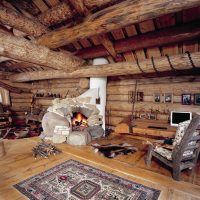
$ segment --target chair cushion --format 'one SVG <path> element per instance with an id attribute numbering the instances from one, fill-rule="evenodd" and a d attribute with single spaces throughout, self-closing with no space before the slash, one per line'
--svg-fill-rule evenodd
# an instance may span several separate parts
<path id="1" fill-rule="evenodd" d="M 156 146 L 154 150 L 154 151 L 164 157 L 169 160 L 172 160 L 172 151 L 169 150 L 162 147 L 160 147 Z M 183 154 L 183 158 L 189 157 L 193 155 L 193 151 L 189 150 L 185 151 Z"/>
<path id="2" fill-rule="evenodd" d="M 179 123 L 176 133 L 175 138 L 173 142 L 173 146 L 178 145 L 179 145 L 189 125 L 191 121 L 192 120 L 189 120 Z M 193 137 L 197 136 L 199 133 L 198 131 L 197 131 L 193 133 Z M 194 143 L 193 141 L 191 144 L 189 142 L 188 146 L 190 145 L 194 145 L 196 144 L 196 141 L 195 144 Z"/>
<path id="3" fill-rule="evenodd" d="M 160 147 L 156 146 L 154 150 L 155 152 L 168 159 L 168 160 L 172 160 L 172 151 L 169 150 L 162 147 Z"/>
<path id="4" fill-rule="evenodd" d="M 180 144 L 181 140 L 183 137 L 185 133 L 185 132 L 189 125 L 191 121 L 192 120 L 189 120 L 179 123 L 178 128 L 177 127 L 175 138 L 173 142 L 173 146 L 178 145 Z"/>

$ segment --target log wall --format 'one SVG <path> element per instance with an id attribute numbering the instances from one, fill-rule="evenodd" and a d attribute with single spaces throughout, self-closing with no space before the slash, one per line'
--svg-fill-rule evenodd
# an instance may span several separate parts
<path id="1" fill-rule="evenodd" d="M 146 113 L 152 114 L 150 113 L 156 114 L 158 120 L 162 120 L 167 121 L 169 118 L 169 114 L 171 110 L 181 111 L 200 112 L 200 106 L 193 104 L 194 98 L 194 93 L 200 93 L 200 79 L 196 78 L 194 79 L 190 77 L 183 77 L 181 78 L 165 78 L 149 79 L 145 79 L 137 81 L 137 92 L 143 92 L 143 102 L 135 102 L 135 110 L 134 115 L 138 117 Z M 106 122 L 111 126 L 115 126 L 119 123 L 125 118 L 132 114 L 133 104 L 129 101 L 130 97 L 129 93 L 135 91 L 136 80 L 126 79 L 124 80 L 108 80 L 107 91 L 107 99 L 106 114 L 110 113 L 108 122 L 108 115 Z M 192 105 L 182 105 L 182 94 L 188 94 L 186 93 L 192 94 Z M 172 94 L 172 103 L 165 103 L 165 94 Z M 158 94 L 157 93 L 161 95 L 161 103 L 154 102 L 154 94 Z"/>
<path id="2" fill-rule="evenodd" d="M 87 90 L 89 86 L 89 82 L 88 79 L 60 79 L 58 80 L 54 79 L 56 80 L 51 80 L 37 81 L 30 83 L 13 83 L 6 80 L 3 81 L 3 82 L 16 87 L 21 88 L 25 88 L 30 89 L 31 93 L 24 93 L 18 94 L 14 93 L 10 93 L 11 101 L 11 108 L 13 119 L 14 124 L 23 124 L 25 121 L 25 113 L 30 111 L 31 106 L 33 99 L 33 96 L 37 95 L 35 93 L 47 95 L 48 93 L 51 94 L 58 94 L 62 97 L 60 98 L 70 97 L 74 97 L 78 96 Z M 38 105 L 43 107 L 46 108 L 51 105 L 52 100 L 56 97 L 48 98 L 50 97 L 36 97 L 38 98 L 34 98 L 34 101 L 35 105 Z"/>

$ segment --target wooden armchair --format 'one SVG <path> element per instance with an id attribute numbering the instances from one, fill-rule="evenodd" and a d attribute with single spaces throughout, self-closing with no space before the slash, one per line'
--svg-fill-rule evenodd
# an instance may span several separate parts
<path id="1" fill-rule="evenodd" d="M 173 148 L 170 150 L 163 147 L 155 146 L 155 147 L 151 144 L 149 145 L 148 152 L 146 159 L 146 164 L 149 166 L 151 162 L 152 157 L 156 158 L 171 168 L 172 168 L 173 172 L 172 174 L 174 179 L 178 181 L 180 180 L 180 172 L 185 169 L 190 169 L 193 173 L 194 171 L 200 150 L 200 141 L 199 143 L 200 137 L 200 115 L 197 115 L 191 120 L 180 123 L 177 129 L 175 138 L 173 144 Z"/>

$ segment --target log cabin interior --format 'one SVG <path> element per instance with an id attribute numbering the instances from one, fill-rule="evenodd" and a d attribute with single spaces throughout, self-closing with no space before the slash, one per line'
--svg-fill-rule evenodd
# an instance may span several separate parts
<path id="1" fill-rule="evenodd" d="M 200 199 L 200 162 L 199 158 L 200 144 L 200 43 L 200 0 L 194 0 L 9 0 L 0 0 L 0 200 L 45 199 L 64 199 L 75 200 L 80 199 L 157 200 L 195 200 Z"/>

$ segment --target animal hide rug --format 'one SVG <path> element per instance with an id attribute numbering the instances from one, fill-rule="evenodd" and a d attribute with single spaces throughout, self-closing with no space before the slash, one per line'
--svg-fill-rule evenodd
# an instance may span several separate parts
<path id="1" fill-rule="evenodd" d="M 137 151 L 138 149 L 136 147 L 130 146 L 132 145 L 125 143 L 121 143 L 123 144 L 105 144 L 107 145 L 93 144 L 92 146 L 95 152 L 98 152 L 108 158 L 113 158 L 117 156 L 118 155 L 122 154 L 127 155 L 129 153 L 133 153 Z"/>

